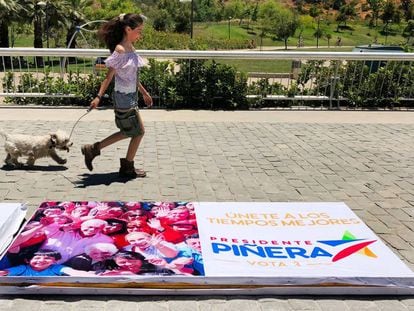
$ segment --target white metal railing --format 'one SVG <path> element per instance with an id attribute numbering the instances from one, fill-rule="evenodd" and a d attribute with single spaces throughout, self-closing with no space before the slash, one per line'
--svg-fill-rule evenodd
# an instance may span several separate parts
<path id="1" fill-rule="evenodd" d="M 377 74 L 370 83 L 374 83 L 378 90 L 375 96 L 382 97 L 392 96 L 399 100 L 414 101 L 413 73 L 414 53 L 305 52 L 299 51 L 216 51 L 161 50 L 136 50 L 143 57 L 169 61 L 173 63 L 179 59 L 231 60 L 275 61 L 292 63 L 291 70 L 283 72 L 259 72 L 251 73 L 248 82 L 250 86 L 265 78 L 270 86 L 275 85 L 284 90 L 284 94 L 272 93 L 249 94 L 248 98 L 262 101 L 329 101 L 329 107 L 333 108 L 335 101 L 338 106 L 340 101 L 349 99 L 344 95 L 357 93 L 359 97 L 364 96 L 364 92 L 361 88 L 366 87 L 368 77 L 382 68 L 388 69 L 388 76 L 393 76 L 394 84 L 390 85 L 386 75 L 383 77 Z M 85 76 L 89 74 L 95 74 L 102 69 L 95 61 L 99 58 L 109 56 L 109 51 L 105 49 L 46 49 L 24 48 L 0 48 L 0 97 L 74 97 L 79 96 L 76 89 L 71 89 L 69 84 L 72 78 L 70 72 Z M 47 84 L 50 78 L 61 78 L 62 91 L 54 86 L 49 88 Z M 317 63 L 307 77 L 307 66 L 313 61 Z M 41 80 L 44 91 L 31 84 L 32 79 L 34 83 Z M 397 82 L 402 87 L 397 93 L 391 92 Z M 344 67 L 344 65 L 353 63 L 358 65 Z M 153 94 L 161 98 L 164 94 Z M 29 87 L 21 87 L 22 83 Z M 318 75 L 318 70 L 323 73 Z M 344 70 L 349 71 L 345 75 Z"/>
<path id="2" fill-rule="evenodd" d="M 173 50 L 137 50 L 136 52 L 143 57 L 154 58 L 179 59 L 235 59 L 278 60 L 344 60 L 383 60 L 406 61 L 414 61 L 414 53 L 390 53 L 366 52 L 362 53 L 354 52 L 314 52 L 292 51 L 240 51 L 236 50 L 216 51 Z M 80 49 L 52 48 L 47 49 L 27 48 L 0 48 L 0 57 L 9 56 L 35 56 L 76 57 L 89 57 L 110 56 L 108 49 Z"/>

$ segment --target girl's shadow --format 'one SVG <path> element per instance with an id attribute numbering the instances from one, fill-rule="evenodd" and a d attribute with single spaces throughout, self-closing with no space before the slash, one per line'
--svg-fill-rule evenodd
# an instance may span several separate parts
<path id="1" fill-rule="evenodd" d="M 68 169 L 66 166 L 56 165 L 43 166 L 37 165 L 30 166 L 24 165 L 20 167 L 16 167 L 5 164 L 1 167 L 1 170 L 8 171 L 12 171 L 16 170 L 23 171 L 43 171 L 47 172 L 60 171 L 64 171 Z"/>
<path id="2" fill-rule="evenodd" d="M 90 174 L 84 174 L 80 175 L 79 174 L 80 178 L 79 180 L 75 182 L 76 186 L 76 188 L 84 188 L 89 186 L 108 185 L 109 185 L 115 182 L 124 183 L 125 183 L 131 180 L 132 179 L 123 178 L 119 177 L 119 173 L 117 172 L 112 172 L 112 173 Z"/>

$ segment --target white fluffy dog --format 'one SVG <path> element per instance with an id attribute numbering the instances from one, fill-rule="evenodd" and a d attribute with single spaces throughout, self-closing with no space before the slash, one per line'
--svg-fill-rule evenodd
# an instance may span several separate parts
<path id="1" fill-rule="evenodd" d="M 59 130 L 57 132 L 41 136 L 36 136 L 17 134 L 8 134 L 0 131 L 0 135 L 6 138 L 4 146 L 7 154 L 5 161 L 7 165 L 15 167 L 21 167 L 24 165 L 18 161 L 18 158 L 22 156 L 27 156 L 27 166 L 33 166 L 36 160 L 43 157 L 50 157 L 59 164 L 64 164 L 68 161 L 62 158 L 56 153 L 56 149 L 65 150 L 69 153 L 69 148 L 74 144 L 69 141 L 68 135 L 64 132 Z"/>

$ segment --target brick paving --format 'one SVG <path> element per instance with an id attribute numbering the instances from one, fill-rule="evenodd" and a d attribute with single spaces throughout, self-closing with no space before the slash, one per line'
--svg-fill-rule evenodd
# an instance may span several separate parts
<path id="1" fill-rule="evenodd" d="M 74 147 L 67 155 L 68 161 L 66 167 L 55 165 L 48 159 L 39 160 L 34 170 L 0 170 L 0 201 L 28 202 L 31 212 L 42 200 L 123 200 L 174 201 L 178 200 L 215 201 L 344 201 L 410 268 L 414 270 L 414 123 L 327 123 L 206 121 L 146 121 L 146 135 L 136 158 L 137 166 L 147 169 L 147 178 L 121 182 L 117 178 L 120 158 L 125 156 L 127 141 L 106 148 L 94 163 L 95 169 L 92 175 L 84 167 L 80 146 L 103 138 L 115 130 L 112 120 L 92 120 L 80 121 L 73 135 Z M 196 297 L 106 296 L 0 296 L 0 310 L 124 310 L 258 310 L 414 310 L 414 297 L 298 297 L 200 296 Z M 24 120 L 10 121 L 0 120 L 0 130 L 18 133 L 48 133 L 51 129 L 60 128 L 70 132 L 74 122 L 70 121 Z M 0 147 L 0 160 L 6 156 L 4 150 Z"/>

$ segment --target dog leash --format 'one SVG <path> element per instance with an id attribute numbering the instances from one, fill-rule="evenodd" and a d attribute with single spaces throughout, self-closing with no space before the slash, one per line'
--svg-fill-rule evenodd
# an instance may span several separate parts
<path id="1" fill-rule="evenodd" d="M 92 111 L 92 108 L 88 108 L 86 112 L 87 113 L 85 113 L 80 117 L 79 118 L 75 123 L 74 126 L 73 126 L 69 136 L 69 140 L 70 140 L 74 130 L 77 125 L 81 119 L 85 116 L 90 112 Z"/>

